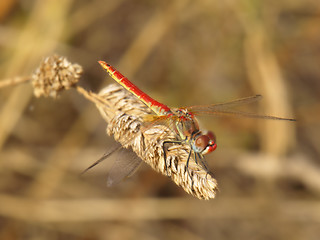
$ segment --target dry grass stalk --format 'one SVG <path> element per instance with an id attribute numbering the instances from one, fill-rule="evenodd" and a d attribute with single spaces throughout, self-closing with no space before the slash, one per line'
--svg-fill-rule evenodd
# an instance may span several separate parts
<path id="1" fill-rule="evenodd" d="M 105 120 L 109 123 L 107 129 L 107 133 L 114 136 L 115 140 L 119 142 L 126 148 L 131 147 L 138 156 L 155 170 L 170 177 L 175 183 L 183 188 L 187 192 L 200 199 L 209 199 L 214 198 L 218 189 L 216 181 L 210 173 L 201 166 L 195 163 L 193 157 L 189 163 L 189 167 L 190 177 L 186 168 L 186 162 L 190 149 L 189 144 L 173 144 L 167 150 L 167 170 L 165 165 L 163 153 L 163 142 L 169 140 L 177 140 L 177 136 L 171 129 L 160 123 L 145 127 L 143 120 L 143 116 L 147 114 L 152 114 L 150 109 L 134 96 L 119 85 L 112 84 L 102 90 L 99 94 L 109 104 L 96 104 Z"/>

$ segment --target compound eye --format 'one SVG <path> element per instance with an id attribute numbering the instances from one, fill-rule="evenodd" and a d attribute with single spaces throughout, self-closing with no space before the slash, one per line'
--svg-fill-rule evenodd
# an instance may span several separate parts
<path id="1" fill-rule="evenodd" d="M 205 149 L 207 147 L 210 140 L 208 136 L 206 135 L 202 135 L 200 136 L 196 139 L 195 144 L 200 150 L 201 148 L 201 151 Z"/>
<path id="2" fill-rule="evenodd" d="M 206 135 L 207 137 L 208 135 L 208 138 L 214 142 L 216 142 L 216 137 L 214 133 L 210 131 L 208 131 Z"/>

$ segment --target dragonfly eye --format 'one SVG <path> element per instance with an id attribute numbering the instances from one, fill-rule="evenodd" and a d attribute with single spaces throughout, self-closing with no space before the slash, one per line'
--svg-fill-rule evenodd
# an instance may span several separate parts
<path id="1" fill-rule="evenodd" d="M 200 151 L 201 152 L 207 147 L 210 140 L 208 136 L 206 135 L 202 135 L 200 136 L 195 140 L 195 144 L 196 146 Z"/>
<path id="2" fill-rule="evenodd" d="M 208 135 L 209 139 L 213 141 L 214 142 L 216 142 L 216 136 L 215 135 L 212 131 L 208 131 L 206 135 L 207 137 Z"/>
<path id="3" fill-rule="evenodd" d="M 195 139 L 195 144 L 196 150 L 202 154 L 206 154 L 211 152 L 215 150 L 217 146 L 216 142 L 216 138 L 213 132 L 209 131 L 206 134 L 198 136 L 196 140 Z"/>

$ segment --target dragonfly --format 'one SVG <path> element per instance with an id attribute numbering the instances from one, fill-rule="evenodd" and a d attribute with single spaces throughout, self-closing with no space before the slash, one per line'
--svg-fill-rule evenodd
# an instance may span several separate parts
<path id="1" fill-rule="evenodd" d="M 103 61 L 98 61 L 104 70 L 118 83 L 135 96 L 149 108 L 154 114 L 144 119 L 148 122 L 161 122 L 161 124 L 165 124 L 176 133 L 178 137 L 176 141 L 163 141 L 163 148 L 165 167 L 167 170 L 166 159 L 166 145 L 171 143 L 180 144 L 188 144 L 190 149 L 186 163 L 186 169 L 191 178 L 188 167 L 192 154 L 196 163 L 200 162 L 205 169 L 208 169 L 206 162 L 204 160 L 204 155 L 211 153 L 217 148 L 216 137 L 214 132 L 200 129 L 197 116 L 202 115 L 214 115 L 237 116 L 266 119 L 288 121 L 295 121 L 295 119 L 289 118 L 284 118 L 266 115 L 260 115 L 252 113 L 230 110 L 229 108 L 254 102 L 259 100 L 263 97 L 260 94 L 223 103 L 176 108 L 170 108 L 166 105 L 155 100 L 141 90 L 111 65 Z M 125 177 L 131 175 L 140 164 L 141 160 L 133 160 L 133 162 L 128 162 L 128 158 L 124 158 L 123 161 L 127 161 L 127 170 L 124 170 L 124 163 L 116 162 L 111 175 L 115 176 L 115 170 L 119 170 L 122 171 L 121 175 L 117 181 L 110 179 L 109 183 L 116 182 Z M 89 167 L 85 171 L 91 168 L 109 156 L 111 154 L 105 154 L 104 156 Z"/>

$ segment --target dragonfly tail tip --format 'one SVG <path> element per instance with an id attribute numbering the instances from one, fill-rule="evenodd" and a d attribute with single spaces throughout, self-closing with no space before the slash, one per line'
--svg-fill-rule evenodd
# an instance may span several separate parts
<path id="1" fill-rule="evenodd" d="M 97 62 L 101 65 L 104 65 L 106 63 L 104 61 L 100 60 Z"/>

